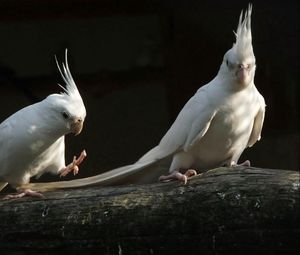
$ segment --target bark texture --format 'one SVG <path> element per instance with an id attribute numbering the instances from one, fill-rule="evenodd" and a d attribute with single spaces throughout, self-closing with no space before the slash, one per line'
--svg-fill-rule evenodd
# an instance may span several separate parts
<path id="1" fill-rule="evenodd" d="M 282 170 L 251 168 L 219 168 L 190 179 L 186 186 L 177 182 L 109 187 L 93 187 L 69 190 L 63 190 L 45 193 L 45 199 L 24 198 L 13 201 L 0 201 L 0 254 L 60 254 L 69 252 L 73 254 L 115 254 L 119 255 L 136 254 L 297 254 L 299 250 L 300 231 L 299 210 L 300 193 L 299 172 Z"/>

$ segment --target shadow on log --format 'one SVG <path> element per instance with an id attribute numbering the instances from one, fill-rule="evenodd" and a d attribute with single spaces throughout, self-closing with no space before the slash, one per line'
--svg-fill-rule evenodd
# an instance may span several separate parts
<path id="1" fill-rule="evenodd" d="M 297 254 L 299 250 L 300 231 L 299 214 L 299 172 L 291 171 L 253 168 L 218 168 L 193 178 L 185 185 L 176 182 L 110 187 L 95 187 L 82 189 L 64 190 L 45 193 L 46 199 L 23 198 L 15 201 L 0 201 L 0 254 L 60 254 L 68 252 L 74 254 L 115 254 L 119 255 L 144 254 Z"/>

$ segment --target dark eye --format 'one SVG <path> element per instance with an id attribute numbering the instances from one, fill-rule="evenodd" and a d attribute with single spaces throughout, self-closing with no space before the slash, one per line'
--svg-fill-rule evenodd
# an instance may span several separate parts
<path id="1" fill-rule="evenodd" d="M 226 60 L 226 65 L 229 66 L 229 62 L 230 61 Z"/>
<path id="2" fill-rule="evenodd" d="M 63 113 L 62 111 L 62 115 L 64 119 L 68 119 L 69 118 L 69 114 L 68 113 L 64 111 Z"/>

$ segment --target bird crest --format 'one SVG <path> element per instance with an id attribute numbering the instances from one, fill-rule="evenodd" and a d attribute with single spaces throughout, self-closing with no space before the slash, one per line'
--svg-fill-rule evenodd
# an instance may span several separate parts
<path id="1" fill-rule="evenodd" d="M 64 90 L 63 94 L 75 100 L 82 100 L 81 96 L 70 72 L 68 64 L 68 60 L 67 53 L 68 55 L 68 51 L 66 48 L 65 53 L 65 63 L 62 63 L 61 67 L 59 64 L 56 55 L 55 58 L 56 64 L 61 75 L 65 83 L 65 87 L 59 84 L 58 85 Z"/>
<path id="2" fill-rule="evenodd" d="M 236 37 L 236 43 L 234 44 L 232 49 L 239 55 L 242 56 L 254 56 L 252 44 L 251 23 L 252 4 L 249 4 L 248 9 L 245 13 L 241 12 L 238 25 L 237 30 L 238 31 L 234 32 Z"/>

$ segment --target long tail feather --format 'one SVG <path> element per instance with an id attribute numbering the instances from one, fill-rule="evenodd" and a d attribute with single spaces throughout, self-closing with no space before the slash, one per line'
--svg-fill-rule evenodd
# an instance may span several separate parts
<path id="1" fill-rule="evenodd" d="M 138 163 L 131 165 L 125 166 L 97 175 L 90 177 L 69 181 L 52 182 L 44 183 L 31 183 L 20 186 L 19 188 L 27 188 L 35 190 L 42 192 L 47 191 L 59 189 L 63 189 L 83 187 L 99 185 L 105 186 L 106 185 L 114 184 L 130 175 L 132 175 L 137 172 L 142 170 L 155 162 L 148 162 L 146 163 Z"/>
<path id="2" fill-rule="evenodd" d="M 117 168 L 95 176 L 79 179 L 70 181 L 66 181 L 43 183 L 31 183 L 23 185 L 19 188 L 28 188 L 42 192 L 51 190 L 60 189 L 74 188 L 90 186 L 101 185 L 103 186 L 117 184 L 130 177 L 141 172 L 145 169 L 153 165 L 163 159 L 167 158 L 173 154 L 171 154 L 161 150 L 160 146 L 157 146 L 151 150 L 147 153 L 138 161 L 134 164 L 121 167 Z M 146 173 L 142 173 L 143 176 L 137 177 L 144 181 L 146 180 L 153 179 L 157 180 L 159 176 L 161 170 L 166 171 L 161 166 L 155 170 L 147 171 Z"/>
<path id="3" fill-rule="evenodd" d="M 0 191 L 5 188 L 8 184 L 9 183 L 4 182 L 0 182 Z"/>

